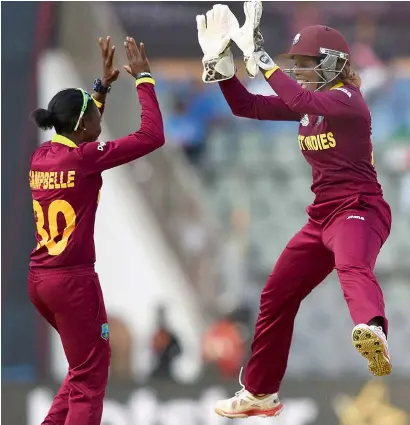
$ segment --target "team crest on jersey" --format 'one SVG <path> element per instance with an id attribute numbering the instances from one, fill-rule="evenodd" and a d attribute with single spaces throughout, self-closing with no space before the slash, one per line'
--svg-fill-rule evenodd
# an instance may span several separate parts
<path id="1" fill-rule="evenodd" d="M 300 123 L 301 125 L 306 127 L 307 126 L 309 125 L 309 119 L 307 114 L 305 114 L 300 121 Z"/>
<path id="2" fill-rule="evenodd" d="M 109 328 L 107 323 L 103 323 L 101 327 L 101 336 L 104 340 L 108 340 L 109 338 Z"/>
<path id="3" fill-rule="evenodd" d="M 300 33 L 296 34 L 296 35 L 293 40 L 293 43 L 291 44 L 295 45 L 299 42 L 300 38 Z"/>

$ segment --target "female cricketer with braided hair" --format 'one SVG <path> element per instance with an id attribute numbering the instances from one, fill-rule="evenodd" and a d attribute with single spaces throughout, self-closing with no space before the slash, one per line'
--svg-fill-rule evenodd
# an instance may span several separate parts
<path id="1" fill-rule="evenodd" d="M 56 133 L 52 140 L 43 144 L 34 153 L 31 160 L 30 180 L 37 231 L 36 238 L 38 243 L 31 255 L 28 289 L 31 301 L 39 312 L 59 334 L 69 365 L 68 373 L 55 398 L 43 425 L 100 425 L 110 360 L 109 332 L 105 307 L 98 276 L 95 272 L 94 226 L 102 180 L 101 173 L 105 170 L 127 163 L 152 152 L 165 144 L 162 119 L 154 88 L 155 82 L 150 73 L 150 69 L 143 43 L 138 47 L 132 38 L 128 37 L 124 43 L 129 64 L 123 67 L 133 77 L 142 110 L 140 128 L 132 134 L 110 142 L 97 142 L 101 129 L 101 116 L 106 96 L 113 82 L 118 78 L 119 72 L 113 65 L 114 47 L 110 47 L 110 39 L 100 41 L 103 64 L 103 76 L 94 83 L 95 93 L 91 96 L 82 89 L 71 88 L 58 92 L 50 102 L 47 109 L 37 109 L 32 114 L 32 119 L 41 129 L 54 128 Z"/>
<path id="2" fill-rule="evenodd" d="M 384 199 L 374 166 L 371 138 L 371 115 L 359 89 L 360 79 L 351 71 L 349 46 L 343 36 L 333 28 L 319 25 L 308 27 L 295 36 L 292 47 L 286 56 L 294 60 L 295 67 L 288 71 L 296 77 L 297 82 L 282 71 L 262 48 L 263 39 L 259 31 L 259 23 L 262 11 L 261 2 L 245 2 L 246 22 L 241 28 L 228 6 L 217 5 L 204 16 L 197 16 L 198 36 L 204 55 L 204 82 L 219 82 L 222 92 L 234 115 L 253 119 L 299 121 L 298 147 L 312 168 L 314 202 L 307 208 L 308 222 L 289 242 L 280 256 L 263 290 L 251 357 L 247 365 L 243 388 L 232 398 L 217 402 L 215 409 L 218 414 L 232 418 L 255 416 L 276 416 L 284 409 L 277 394 L 286 369 L 295 318 L 302 300 L 336 268 L 337 273 L 353 322 L 352 341 L 355 348 L 367 359 L 370 372 L 377 376 L 388 375 L 392 370 L 386 337 L 389 325 L 385 316 L 383 294 L 373 272 L 378 253 L 389 235 L 391 224 L 391 214 L 389 206 Z M 243 50 L 247 73 L 254 77 L 260 69 L 277 96 L 251 95 L 234 75 L 235 69 L 229 47 L 231 39 Z M 331 349 L 339 350 L 337 344 Z"/>

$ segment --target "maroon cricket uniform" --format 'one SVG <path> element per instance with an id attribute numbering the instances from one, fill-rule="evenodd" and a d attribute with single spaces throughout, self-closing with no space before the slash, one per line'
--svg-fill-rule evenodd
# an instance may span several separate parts
<path id="1" fill-rule="evenodd" d="M 330 91 L 312 92 L 304 89 L 278 69 L 269 77 L 268 82 L 278 96 L 251 95 L 235 77 L 220 83 L 221 90 L 235 115 L 262 120 L 300 121 L 299 133 L 295 143 L 311 166 L 313 181 L 311 188 L 315 196 L 314 202 L 307 209 L 309 217 L 308 223 L 292 238 L 279 258 L 261 295 L 261 307 L 252 348 L 252 356 L 246 368 L 245 386 L 248 391 L 257 394 L 277 392 L 286 369 L 295 317 L 302 301 L 335 267 L 354 323 L 367 323 L 376 316 L 385 317 L 383 295 L 373 272 L 377 256 L 390 231 L 391 223 L 390 208 L 383 198 L 374 165 L 371 137 L 371 115 L 358 87 L 350 85 L 336 84 Z M 387 333 L 387 319 L 385 325 Z"/>
<path id="2" fill-rule="evenodd" d="M 150 153 L 164 144 L 163 123 L 153 84 L 147 82 L 138 85 L 137 90 L 142 109 L 140 129 L 131 135 L 109 142 L 90 142 L 79 145 L 60 135 L 55 135 L 52 140 L 41 145 L 32 156 L 29 177 L 37 230 L 36 236 L 37 244 L 31 255 L 29 282 L 29 292 L 31 300 L 40 312 L 59 333 L 69 364 L 69 372 L 54 401 L 51 409 L 43 424 L 52 425 L 99 425 L 101 421 L 102 403 L 108 376 L 109 358 L 109 338 L 105 306 L 98 277 L 94 270 L 95 257 L 94 236 L 94 226 L 102 180 L 101 173 L 106 170 L 134 160 Z"/>
<path id="3" fill-rule="evenodd" d="M 141 129 L 125 137 L 109 142 L 97 142 L 84 143 L 77 147 L 73 142 L 60 135 L 56 135 L 52 140 L 41 145 L 32 156 L 30 175 L 30 185 L 32 192 L 34 209 L 36 217 L 38 245 L 31 254 L 30 268 L 48 268 L 82 266 L 93 266 L 95 262 L 94 233 L 94 226 L 99 194 L 102 184 L 101 173 L 105 170 L 127 163 L 152 152 L 164 143 L 163 127 L 161 115 L 152 84 L 140 84 L 138 88 L 142 109 Z"/>

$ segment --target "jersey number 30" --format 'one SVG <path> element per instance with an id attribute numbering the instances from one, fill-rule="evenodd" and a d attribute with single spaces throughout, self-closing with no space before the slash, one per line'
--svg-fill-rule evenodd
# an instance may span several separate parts
<path id="1" fill-rule="evenodd" d="M 43 246 L 47 248 L 49 255 L 56 256 L 62 253 L 66 247 L 70 236 L 75 229 L 76 221 L 76 214 L 71 204 L 64 200 L 57 200 L 52 202 L 49 206 L 47 211 L 43 211 L 43 208 L 37 200 L 33 200 L 33 207 L 36 217 L 37 232 L 41 239 L 38 243 L 36 250 Z M 62 234 L 58 229 L 58 217 L 59 213 L 63 215 L 66 224 Z M 45 213 L 48 213 L 48 232 L 45 228 Z M 57 243 L 55 239 L 59 236 L 61 237 Z"/>

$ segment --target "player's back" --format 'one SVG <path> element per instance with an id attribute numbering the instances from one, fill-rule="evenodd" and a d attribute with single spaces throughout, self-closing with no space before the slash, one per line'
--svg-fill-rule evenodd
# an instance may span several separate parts
<path id="1" fill-rule="evenodd" d="M 33 206 L 37 230 L 36 235 L 37 245 L 31 254 L 30 267 L 53 268 L 80 266 L 93 266 L 95 262 L 94 233 L 95 217 L 102 180 L 100 173 L 87 173 L 87 164 L 80 150 L 71 145 L 68 139 L 61 137 L 58 142 L 49 142 L 45 143 L 35 151 L 32 157 L 29 178 L 33 201 Z"/>
<path id="2" fill-rule="evenodd" d="M 154 79 L 144 78 L 137 85 L 137 91 L 142 110 L 140 128 L 133 133 L 115 140 L 104 142 L 94 141 L 77 143 L 57 133 L 50 142 L 45 143 L 35 151 L 32 157 L 29 176 L 37 230 L 36 234 L 37 244 L 31 255 L 30 268 L 61 268 L 95 265 L 94 231 L 95 219 L 100 189 L 102 185 L 101 172 L 135 160 L 149 154 L 162 146 L 165 142 L 162 117 L 154 88 Z"/>

